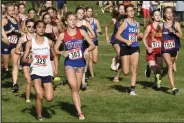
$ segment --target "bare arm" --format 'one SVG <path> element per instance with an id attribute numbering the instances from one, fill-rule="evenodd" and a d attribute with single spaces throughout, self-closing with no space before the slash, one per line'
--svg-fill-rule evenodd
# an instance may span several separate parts
<path id="1" fill-rule="evenodd" d="M 59 55 L 63 54 L 63 51 L 59 51 L 60 44 L 64 42 L 61 41 L 64 39 L 64 33 L 60 33 L 59 37 L 57 39 L 56 43 L 54 47 L 56 55 L 57 54 L 61 54 Z"/>
<path id="2" fill-rule="evenodd" d="M 56 39 L 57 39 L 59 35 L 59 31 L 57 27 L 53 27 L 54 34 L 56 35 Z"/>
<path id="3" fill-rule="evenodd" d="M 8 38 L 6 33 L 4 29 L 4 27 L 7 23 L 7 21 L 4 17 L 2 20 L 2 34 L 3 40 L 2 40 L 5 44 L 9 44 Z"/>
<path id="4" fill-rule="evenodd" d="M 183 40 L 184 38 L 183 36 L 181 27 L 179 23 L 177 22 L 176 21 L 175 27 L 177 31 L 177 32 L 174 33 L 178 36 L 176 37 L 178 37 Z"/>
<path id="5" fill-rule="evenodd" d="M 140 30 L 140 24 L 138 24 L 138 38 L 140 41 L 143 37 L 143 35 Z"/>
<path id="6" fill-rule="evenodd" d="M 95 47 L 95 46 L 93 42 L 88 35 L 84 30 L 80 29 L 80 31 L 82 35 L 86 40 L 89 44 L 90 45 L 86 50 L 90 51 L 96 48 Z"/>
<path id="7" fill-rule="evenodd" d="M 106 24 L 105 29 L 105 33 L 106 41 L 109 42 L 108 29 L 109 26 L 113 24 L 113 20 L 112 20 L 107 23 L 109 24 Z"/>
<path id="8" fill-rule="evenodd" d="M 151 29 L 150 24 L 148 27 L 147 25 L 145 32 L 144 30 L 143 39 L 143 43 L 146 48 L 147 49 L 148 49 L 147 38 L 149 33 Z"/>
<path id="9" fill-rule="evenodd" d="M 25 50 L 22 60 L 22 62 L 26 63 L 30 63 L 28 57 L 30 53 L 32 42 L 31 41 L 27 41 Z"/>
<path id="10" fill-rule="evenodd" d="M 54 73 L 56 76 L 58 73 L 58 58 L 55 52 L 54 47 L 54 42 L 50 40 L 49 39 L 50 50 L 53 56 L 55 67 L 56 72 L 55 70 Z"/>
<path id="11" fill-rule="evenodd" d="M 21 55 L 21 51 L 23 40 L 24 42 L 24 37 L 21 37 L 19 40 L 17 45 L 15 51 L 16 54 Z"/>
<path id="12" fill-rule="evenodd" d="M 96 19 L 95 19 L 97 27 L 97 32 L 101 32 L 101 29 L 99 21 Z"/>
<path id="13" fill-rule="evenodd" d="M 95 34 L 89 22 L 86 21 L 86 25 L 89 30 L 90 34 L 89 33 L 90 38 L 94 39 L 95 38 Z"/>

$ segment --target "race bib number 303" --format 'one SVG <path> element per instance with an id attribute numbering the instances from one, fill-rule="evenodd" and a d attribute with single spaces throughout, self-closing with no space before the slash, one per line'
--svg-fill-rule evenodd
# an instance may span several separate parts
<path id="1" fill-rule="evenodd" d="M 48 57 L 48 55 L 35 55 L 36 60 L 35 65 L 42 66 L 46 66 L 47 64 L 46 60 Z"/>
<path id="2" fill-rule="evenodd" d="M 152 48 L 161 48 L 161 42 L 152 42 L 151 44 Z"/>
<path id="3" fill-rule="evenodd" d="M 130 33 L 129 36 L 129 40 L 133 42 L 136 42 L 137 40 L 137 34 L 135 33 Z"/>
<path id="4" fill-rule="evenodd" d="M 81 48 L 76 48 L 78 49 L 73 49 L 68 51 L 69 53 L 69 59 L 73 60 L 82 58 L 82 53 Z"/>
<path id="5" fill-rule="evenodd" d="M 10 35 L 12 36 L 8 36 L 8 41 L 13 44 L 16 44 L 18 41 L 18 37 L 15 35 Z"/>
<path id="6" fill-rule="evenodd" d="M 164 41 L 164 48 L 167 49 L 171 49 L 175 48 L 175 44 L 174 40 L 168 40 Z"/>

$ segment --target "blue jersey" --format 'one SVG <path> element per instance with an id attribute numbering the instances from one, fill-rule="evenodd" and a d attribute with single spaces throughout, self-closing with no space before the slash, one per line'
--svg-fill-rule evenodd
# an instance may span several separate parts
<path id="1" fill-rule="evenodd" d="M 135 21 L 136 22 L 132 25 L 129 23 L 127 19 L 125 19 L 126 27 L 124 31 L 122 32 L 121 36 L 125 39 L 131 41 L 132 41 L 132 45 L 129 47 L 138 47 L 139 45 L 137 38 L 138 30 L 139 23 Z M 121 45 L 121 47 L 127 47 L 126 43 L 123 42 L 119 45 Z"/>
<path id="2" fill-rule="evenodd" d="M 15 24 L 11 22 L 8 18 L 9 17 L 4 17 L 6 18 L 8 22 L 7 23 L 4 27 L 4 30 L 7 31 L 9 31 L 13 26 L 15 29 L 15 31 L 11 31 L 13 32 L 7 34 L 8 40 L 10 43 L 10 45 L 16 45 L 18 42 L 19 37 L 18 32 L 19 32 L 18 23 L 16 20 L 17 23 Z"/>
<path id="3" fill-rule="evenodd" d="M 93 43 L 94 42 L 98 41 L 97 32 L 97 25 L 95 24 L 95 20 L 96 19 L 92 18 L 92 22 L 90 24 L 95 34 L 95 38 L 93 39 Z"/>
<path id="4" fill-rule="evenodd" d="M 165 23 L 164 22 L 163 27 L 162 36 L 163 34 L 162 38 L 162 42 L 163 46 L 162 44 L 162 50 L 163 52 L 168 51 L 176 51 L 181 47 L 179 38 L 174 34 L 169 32 L 169 30 L 165 27 Z M 174 28 L 174 21 L 171 27 L 173 30 Z"/>
<path id="5" fill-rule="evenodd" d="M 120 23 L 116 21 L 116 23 L 114 25 L 114 29 L 113 33 L 111 37 L 111 43 L 114 44 L 120 44 L 121 42 L 115 38 L 115 36 L 117 32 L 120 25 Z"/>
<path id="6" fill-rule="evenodd" d="M 64 33 L 64 39 L 63 39 L 66 51 L 70 52 L 69 53 L 68 57 L 65 59 L 64 64 L 65 66 L 69 65 L 67 66 L 78 67 L 84 67 L 86 64 L 84 57 L 84 49 L 83 45 L 84 41 L 83 42 L 83 37 L 80 32 L 80 30 L 81 29 L 77 28 L 77 32 L 74 36 L 70 36 L 67 32 L 66 30 Z"/>

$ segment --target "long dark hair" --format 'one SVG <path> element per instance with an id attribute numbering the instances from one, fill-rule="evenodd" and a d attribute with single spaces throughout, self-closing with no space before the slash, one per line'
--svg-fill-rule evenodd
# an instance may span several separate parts
<path id="1" fill-rule="evenodd" d="M 119 4 L 118 6 L 118 10 L 117 10 L 114 8 L 113 7 L 112 18 L 115 18 L 118 23 L 122 20 L 126 19 L 125 18 L 125 15 L 120 15 L 118 11 L 121 6 L 125 6 L 123 4 Z"/>
<path id="2" fill-rule="evenodd" d="M 153 23 L 154 19 L 153 20 L 154 13 L 158 11 L 159 13 L 160 11 L 159 10 L 155 10 L 150 13 L 149 21 L 146 26 L 146 27 L 151 24 Z M 156 31 L 159 31 L 160 30 L 160 26 L 157 26 Z"/>

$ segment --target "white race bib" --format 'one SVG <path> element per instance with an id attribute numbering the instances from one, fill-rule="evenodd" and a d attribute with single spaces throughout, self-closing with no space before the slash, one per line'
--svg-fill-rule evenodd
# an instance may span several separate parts
<path id="1" fill-rule="evenodd" d="M 171 49 L 175 48 L 175 44 L 174 40 L 166 40 L 168 41 L 164 41 L 164 48 L 167 49 Z"/>
<path id="2" fill-rule="evenodd" d="M 13 44 L 16 44 L 18 41 L 18 37 L 15 35 L 10 35 L 12 36 L 8 36 L 8 41 Z"/>
<path id="3" fill-rule="evenodd" d="M 34 65 L 43 66 L 47 66 L 47 62 L 46 61 L 48 57 L 48 55 L 40 56 L 42 55 L 35 55 L 36 61 Z"/>
<path id="4" fill-rule="evenodd" d="M 137 34 L 133 33 L 130 33 L 129 36 L 129 40 L 133 42 L 136 42 L 137 40 Z"/>
<path id="5" fill-rule="evenodd" d="M 69 59 L 73 60 L 82 58 L 82 53 L 81 48 L 76 48 L 78 49 L 73 49 L 68 51 L 69 53 Z"/>
<path id="6" fill-rule="evenodd" d="M 152 48 L 161 48 L 161 42 L 152 42 L 151 44 Z"/>

